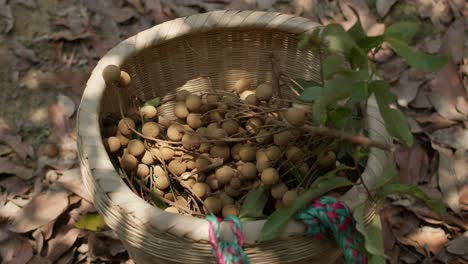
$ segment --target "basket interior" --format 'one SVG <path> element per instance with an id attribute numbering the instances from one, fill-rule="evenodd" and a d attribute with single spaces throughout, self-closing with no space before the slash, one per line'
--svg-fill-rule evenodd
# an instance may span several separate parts
<path id="1" fill-rule="evenodd" d="M 183 89 L 196 92 L 213 89 L 231 89 L 237 80 L 243 77 L 251 77 L 254 86 L 264 82 L 272 82 L 273 74 L 271 56 L 272 55 L 280 72 L 294 79 L 320 80 L 320 66 L 318 56 L 309 49 L 298 49 L 298 43 L 301 36 L 276 30 L 235 30 L 231 29 L 206 32 L 183 36 L 145 49 L 127 60 L 121 68 L 129 73 L 132 78 L 131 86 L 126 91 L 124 95 L 125 108 L 135 103 L 136 98 L 146 101 L 157 97 L 161 98 L 162 103 L 158 110 L 160 114 L 172 120 L 176 119 L 173 113 L 172 102 L 177 92 Z M 115 89 L 107 88 L 104 94 L 101 104 L 101 117 L 118 113 L 119 109 L 116 99 L 117 95 Z M 296 96 L 287 85 L 282 85 L 282 92 L 286 96 Z"/>

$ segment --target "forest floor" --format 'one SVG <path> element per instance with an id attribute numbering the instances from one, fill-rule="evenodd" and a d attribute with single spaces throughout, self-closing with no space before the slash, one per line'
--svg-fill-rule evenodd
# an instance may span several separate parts
<path id="1" fill-rule="evenodd" d="M 408 20 L 419 23 L 420 29 L 412 46 L 424 52 L 450 56 L 450 63 L 437 72 L 425 73 L 411 69 L 386 46 L 374 58 L 381 76 L 390 83 L 415 137 L 415 143 L 409 147 L 398 145 L 395 155 L 401 181 L 407 184 L 418 185 L 432 198 L 443 199 L 449 211 L 442 219 L 414 200 L 399 197 L 388 201 L 380 214 L 384 236 L 385 251 L 391 263 L 468 263 L 468 95 L 468 3 L 463 0 L 326 0 L 119 0 L 105 1 L 67 0 L 0 0 L 0 242 L 0 263 L 131 263 L 125 249 L 112 231 L 105 227 L 97 232 L 76 228 L 76 221 L 95 210 L 83 188 L 78 167 L 76 144 L 76 112 L 89 75 L 99 59 L 111 48 L 122 40 L 154 25 L 179 17 L 221 9 L 275 11 L 303 16 L 325 24 L 336 22 L 348 29 L 357 19 L 349 7 L 356 8 L 367 33 L 373 35 L 382 33 L 387 26 L 398 21 Z"/>

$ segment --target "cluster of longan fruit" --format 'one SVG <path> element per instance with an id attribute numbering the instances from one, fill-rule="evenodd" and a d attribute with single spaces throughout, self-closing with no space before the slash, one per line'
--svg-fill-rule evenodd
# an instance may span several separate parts
<path id="1" fill-rule="evenodd" d="M 198 210 L 201 215 L 211 212 L 224 217 L 231 215 L 238 215 L 244 199 L 249 191 L 260 186 L 270 187 L 270 199 L 275 208 L 292 205 L 303 188 L 297 188 L 300 182 L 291 174 L 292 168 L 305 177 L 310 174 L 311 164 L 307 141 L 307 136 L 301 135 L 300 128 L 306 123 L 308 112 L 303 109 L 289 105 L 281 110 L 275 110 L 275 92 L 271 84 L 263 83 L 253 89 L 251 79 L 243 78 L 236 83 L 233 91 L 219 91 L 195 93 L 185 90 L 178 91 L 174 99 L 173 106 L 174 114 L 177 119 L 170 122 L 158 116 L 158 109 L 152 105 L 145 105 L 138 109 L 141 118 L 122 117 L 114 127 L 110 126 L 110 136 L 104 139 L 108 152 L 119 160 L 121 169 L 128 175 L 134 177 L 158 194 L 168 206 L 165 211 L 184 213 Z M 336 158 L 333 152 L 327 152 L 325 156 L 316 159 L 322 167 L 334 166 Z"/>

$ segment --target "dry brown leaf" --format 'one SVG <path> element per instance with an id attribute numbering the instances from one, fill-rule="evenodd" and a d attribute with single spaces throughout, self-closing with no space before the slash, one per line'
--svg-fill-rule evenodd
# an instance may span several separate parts
<path id="1" fill-rule="evenodd" d="M 299 15 L 310 19 L 317 20 L 318 15 L 317 4 L 317 0 L 296 0 L 292 3 L 294 10 L 294 14 Z"/>
<path id="2" fill-rule="evenodd" d="M 48 241 L 47 255 L 47 259 L 53 262 L 60 258 L 63 254 L 67 252 L 75 242 L 80 232 L 80 230 L 68 225 L 69 226 L 62 227 L 55 236 L 55 237 Z"/>
<path id="3" fill-rule="evenodd" d="M 27 239 L 23 237 L 18 235 L 12 234 L 12 237 L 0 243 L 0 255 L 3 263 L 14 264 L 26 264 L 32 258 L 33 254 L 33 248 L 31 244 Z"/>
<path id="4" fill-rule="evenodd" d="M 15 175 L 20 178 L 25 180 L 30 179 L 34 176 L 34 172 L 33 170 L 23 166 L 14 163 L 7 158 L 0 158 L 0 173 L 5 174 L 10 174 Z"/>
<path id="5" fill-rule="evenodd" d="M 28 8 L 33 9 L 37 8 L 37 4 L 36 0 L 13 0 L 14 3 L 17 3 L 23 5 L 23 6 Z"/>
<path id="6" fill-rule="evenodd" d="M 435 78 L 430 82 L 431 92 L 429 95 L 429 99 L 440 115 L 446 118 L 453 120 L 465 120 L 466 116 L 456 110 L 457 98 L 459 96 L 466 97 L 466 92 L 462 84 L 461 78 L 458 72 L 457 68 L 455 64 L 449 62 L 448 64 L 438 71 Z"/>
<path id="7" fill-rule="evenodd" d="M 57 138 L 63 138 L 67 136 L 70 128 L 69 120 L 67 114 L 67 110 L 63 107 L 57 104 L 53 104 L 48 107 L 48 112 L 49 122 L 52 130 L 54 134 Z"/>
<path id="8" fill-rule="evenodd" d="M 466 185 L 462 187 L 462 188 L 459 192 L 459 201 L 461 210 L 468 211 L 468 185 Z"/>
<path id="9" fill-rule="evenodd" d="M 27 193 L 30 190 L 31 186 L 29 183 L 23 180 L 19 177 L 9 177 L 7 178 L 2 179 L 4 180 L 0 180 L 0 187 L 2 187 L 4 191 L 7 195 L 7 198 L 13 198 L 13 197 Z M 0 158 L 0 163 L 1 165 L 2 161 Z"/>
<path id="10" fill-rule="evenodd" d="M 34 153 L 32 146 L 26 142 L 23 142 L 20 135 L 15 134 L 7 129 L 0 125 L 0 142 L 2 142 L 11 147 L 16 154 L 22 159 L 25 160 L 28 156 L 31 157 L 35 154 Z"/>
<path id="11" fill-rule="evenodd" d="M 30 202 L 15 215 L 9 229 L 15 232 L 22 233 L 27 232 L 42 226 L 54 220 L 64 212 L 68 205 L 68 196 L 66 192 L 49 190 L 50 191 L 43 192 L 32 198 Z"/>
<path id="12" fill-rule="evenodd" d="M 25 59 L 33 63 L 35 63 L 39 62 L 39 61 L 34 51 L 25 47 L 21 42 L 17 40 L 13 40 L 10 45 L 15 55 L 22 59 Z"/>
<path id="13" fill-rule="evenodd" d="M 453 18 L 451 13 L 450 11 L 450 7 L 448 3 L 448 1 L 432 1 L 431 20 L 434 25 L 437 29 L 441 30 L 445 29 L 444 24 L 450 22 Z"/>
<path id="14" fill-rule="evenodd" d="M 399 207 L 395 207 L 388 204 L 386 204 L 380 211 L 380 217 L 382 228 L 382 232 L 384 244 L 384 248 L 385 252 L 388 256 L 390 252 L 391 252 L 395 245 L 395 238 L 392 233 L 391 223 L 390 222 L 390 218 L 399 213 L 403 210 L 403 209 Z"/>
<path id="15" fill-rule="evenodd" d="M 56 261 L 56 264 L 66 264 L 73 263 L 73 259 L 76 251 L 76 248 L 73 248 L 70 250 Z"/>
<path id="16" fill-rule="evenodd" d="M 426 150 L 417 142 L 410 147 L 404 146 L 397 149 L 395 153 L 395 158 L 398 165 L 400 169 L 400 179 L 401 183 L 406 184 L 413 185 L 417 185 L 421 178 L 424 178 L 428 171 L 429 158 Z"/>
<path id="17" fill-rule="evenodd" d="M 38 254 L 38 255 L 42 255 L 42 251 L 44 244 L 44 237 L 40 229 L 36 229 L 32 234 L 33 239 L 34 237 L 35 243 L 35 249 Z"/>
<path id="18" fill-rule="evenodd" d="M 46 224 L 41 227 L 40 228 L 41 231 L 43 235 L 45 240 L 49 240 L 51 237 L 53 233 L 55 222 L 56 219 L 53 220 Z"/>
<path id="19" fill-rule="evenodd" d="M 458 19 L 450 25 L 450 26 L 447 30 L 446 34 L 444 37 L 442 46 L 440 51 L 444 54 L 451 57 L 453 63 L 458 64 L 462 62 L 464 53 L 464 40 L 466 36 L 465 31 L 465 23 L 462 19 Z"/>
<path id="20" fill-rule="evenodd" d="M 81 170 L 78 168 L 74 168 L 76 169 L 65 170 L 58 180 L 58 183 L 68 190 L 76 194 L 86 200 L 90 202 L 92 201 L 91 198 L 87 192 L 84 188 L 83 182 L 81 176 Z"/>
<path id="21" fill-rule="evenodd" d="M 145 10 L 144 10 L 141 0 L 124 0 L 131 5 L 140 13 L 144 13 Z"/>
<path id="22" fill-rule="evenodd" d="M 460 96 L 459 96 L 455 99 L 457 100 L 456 105 L 456 109 L 461 113 L 467 116 L 468 116 L 468 103 L 467 98 Z"/>
<path id="23" fill-rule="evenodd" d="M 11 201 L 2 202 L 0 198 L 0 219 L 10 219 L 14 217 L 21 208 L 18 205 Z"/>
<path id="24" fill-rule="evenodd" d="M 362 25 L 365 30 L 369 36 L 373 36 L 380 35 L 384 32 L 386 26 L 382 23 L 377 23 L 376 19 L 371 13 L 367 5 L 365 0 L 342 0 L 338 2 L 342 12 L 346 19 L 346 22 L 340 23 L 347 29 L 351 28 L 357 20 L 357 18 L 351 9 L 350 6 L 354 8 L 357 12 Z"/>
<path id="25" fill-rule="evenodd" d="M 137 16 L 137 13 L 133 8 L 129 7 L 125 7 L 121 8 L 114 8 L 110 13 L 111 17 L 118 23 L 123 23 L 131 19 L 132 18 Z"/>
<path id="26" fill-rule="evenodd" d="M 28 263 L 29 264 L 52 264 L 52 262 L 51 262 L 45 258 L 37 255 L 34 255 Z"/>
<path id="27" fill-rule="evenodd" d="M 0 30 L 4 33 L 8 33 L 13 29 L 14 23 L 14 19 L 12 11 L 10 6 L 8 5 L 7 0 L 0 0 L 0 22 L 2 22 L 3 26 L 4 27 Z"/>
<path id="28" fill-rule="evenodd" d="M 463 128 L 460 124 L 446 128 L 437 130 L 429 135 L 432 141 L 455 149 L 468 149 L 468 130 Z"/>
<path id="29" fill-rule="evenodd" d="M 74 40 L 86 39 L 92 37 L 93 35 L 91 32 L 87 31 L 77 34 L 74 33 L 69 30 L 64 30 L 56 32 L 55 32 L 50 35 L 50 39 L 57 41 L 57 40 L 76 41 Z"/>
<path id="30" fill-rule="evenodd" d="M 378 0 L 376 1 L 376 5 L 377 13 L 378 13 L 380 17 L 384 17 L 389 12 L 391 8 L 397 1 L 398 0 Z"/>
<path id="31" fill-rule="evenodd" d="M 392 84 L 399 80 L 399 79 L 401 75 L 408 67 L 402 59 L 398 57 L 396 57 L 391 59 L 385 63 L 379 66 L 382 78 Z"/>
<path id="32" fill-rule="evenodd" d="M 404 107 L 407 107 L 416 97 L 418 93 L 419 87 L 424 81 L 425 80 L 411 80 L 409 77 L 408 71 L 405 71 L 401 76 L 397 85 L 396 89 L 392 89 L 392 91 L 396 94 L 398 98 L 397 100 L 398 104 Z"/>
<path id="33" fill-rule="evenodd" d="M 409 115 L 420 124 L 422 125 L 423 129 L 429 133 L 439 129 L 450 127 L 457 123 L 456 121 L 450 120 L 445 118 L 441 116 L 437 113 L 434 113 L 429 115 L 425 113 L 414 115 Z"/>
<path id="34" fill-rule="evenodd" d="M 450 253 L 458 255 L 464 255 L 468 254 L 468 232 L 467 230 L 464 234 L 448 242 L 446 246 L 447 251 Z"/>
<path id="35" fill-rule="evenodd" d="M 399 240 L 401 243 L 412 246 L 422 255 L 426 255 L 427 249 L 434 254 L 436 254 L 441 250 L 442 250 L 444 246 L 448 241 L 447 236 L 443 229 L 426 226 L 422 226 L 424 227 L 419 228 L 413 232 L 404 237 L 400 237 Z"/>

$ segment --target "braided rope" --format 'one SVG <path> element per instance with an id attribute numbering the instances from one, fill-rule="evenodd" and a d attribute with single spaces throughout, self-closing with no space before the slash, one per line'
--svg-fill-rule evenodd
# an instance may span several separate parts
<path id="1" fill-rule="evenodd" d="M 232 242 L 220 241 L 220 223 L 224 220 L 212 214 L 208 215 L 205 219 L 209 221 L 209 242 L 212 246 L 213 252 L 216 257 L 219 264 L 249 264 L 249 261 L 245 253 L 242 248 L 243 244 L 244 244 L 242 230 L 242 225 L 238 217 L 234 216 L 228 216 L 225 220 L 229 222 L 232 231 L 234 235 Z"/>
<path id="2" fill-rule="evenodd" d="M 342 203 L 335 198 L 327 196 L 323 196 L 320 198 L 313 202 L 311 206 L 298 212 L 296 215 L 296 219 L 301 220 L 306 225 L 307 231 L 307 235 L 315 237 L 320 240 L 327 231 L 330 230 L 338 244 L 343 251 L 346 263 L 367 263 L 367 258 L 360 253 L 360 245 L 362 241 L 362 236 L 356 231 L 354 221 L 348 208 Z"/>

